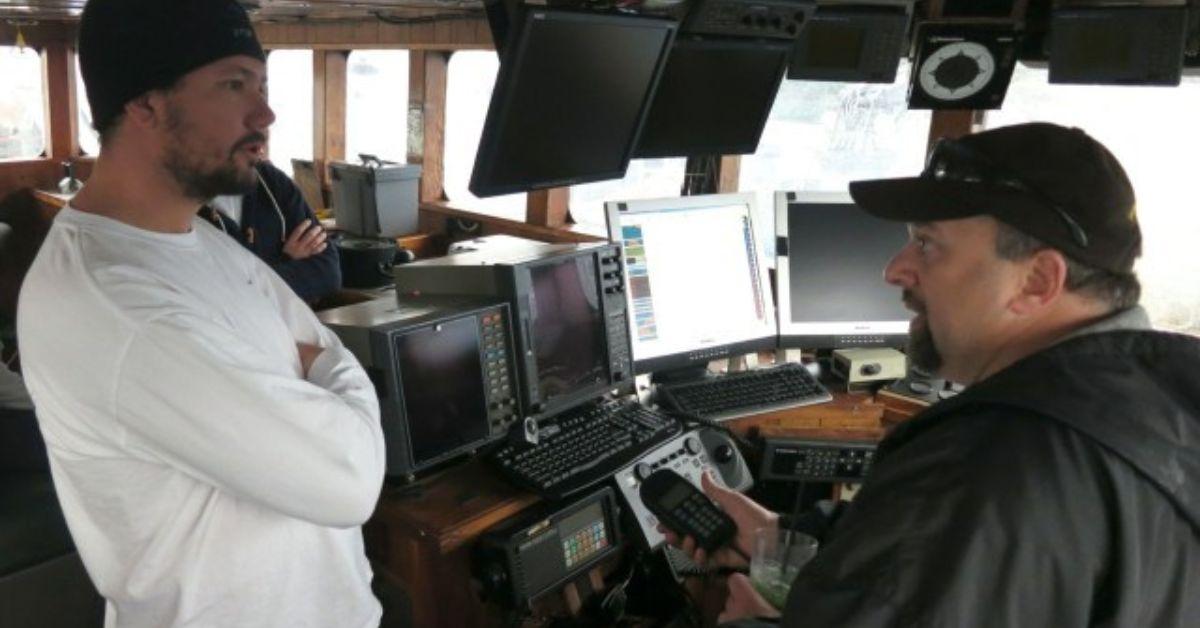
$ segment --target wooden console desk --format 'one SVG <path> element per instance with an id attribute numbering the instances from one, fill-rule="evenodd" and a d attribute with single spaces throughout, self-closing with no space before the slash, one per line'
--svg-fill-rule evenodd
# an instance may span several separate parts
<path id="1" fill-rule="evenodd" d="M 385 486 L 377 510 L 364 530 L 368 554 L 380 569 L 403 584 L 412 601 L 414 626 L 425 627 L 503 626 L 504 611 L 496 605 L 483 603 L 471 579 L 471 553 L 477 540 L 484 531 L 540 501 L 536 496 L 510 486 L 480 460 L 472 460 L 405 487 Z M 875 402 L 869 395 L 836 394 L 833 402 L 746 417 L 726 423 L 732 430 L 748 437 L 770 434 L 837 440 L 881 440 L 889 424 L 905 418 L 905 413 Z M 565 597 L 548 595 L 536 610 L 548 615 L 566 613 L 572 605 L 569 591 Z M 748 461 L 752 469 L 757 469 L 757 461 Z"/>
<path id="2" fill-rule="evenodd" d="M 500 609 L 484 604 L 471 586 L 471 551 L 473 543 L 483 532 L 539 501 L 537 496 L 521 491 L 502 481 L 479 460 L 473 460 L 407 486 L 385 485 L 375 513 L 364 529 L 368 557 L 404 586 L 411 600 L 414 626 L 476 626 L 499 625 Z"/>

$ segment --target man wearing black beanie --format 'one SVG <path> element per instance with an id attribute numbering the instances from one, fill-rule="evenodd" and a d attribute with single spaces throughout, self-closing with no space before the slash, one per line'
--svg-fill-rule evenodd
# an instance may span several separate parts
<path id="1" fill-rule="evenodd" d="M 221 194 L 239 194 L 253 186 L 273 113 L 265 101 L 265 59 L 245 11 L 233 0 L 90 0 L 80 26 L 80 67 L 103 145 L 88 183 L 58 215 L 22 287 L 17 325 L 26 377 L 49 453 L 56 489 L 76 545 L 96 587 L 107 600 L 106 627 L 209 626 L 377 626 L 381 610 L 370 589 L 371 571 L 365 556 L 360 526 L 375 508 L 385 465 L 375 389 L 356 360 L 271 268 L 195 213 L 204 201 Z"/>

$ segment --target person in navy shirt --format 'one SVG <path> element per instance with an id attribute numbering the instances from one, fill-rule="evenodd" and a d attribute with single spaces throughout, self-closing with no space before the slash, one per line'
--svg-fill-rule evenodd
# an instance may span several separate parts
<path id="1" fill-rule="evenodd" d="M 256 165 L 257 180 L 253 190 L 242 196 L 218 196 L 200 210 L 200 215 L 220 228 L 272 267 L 297 294 L 301 299 L 311 304 L 334 293 L 341 288 L 342 279 L 336 247 L 329 246 L 327 235 L 295 183 L 282 171 L 266 160 Z"/>

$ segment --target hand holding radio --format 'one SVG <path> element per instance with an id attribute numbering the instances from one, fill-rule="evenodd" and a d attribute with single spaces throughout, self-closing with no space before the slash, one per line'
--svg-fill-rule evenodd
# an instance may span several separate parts
<path id="1" fill-rule="evenodd" d="M 735 525 L 736 531 L 729 543 L 711 550 L 706 550 L 686 530 L 672 530 L 665 526 L 670 524 L 664 519 L 659 527 L 668 542 L 682 549 L 697 565 L 708 565 L 736 569 L 747 569 L 753 545 L 753 534 L 756 529 L 764 527 L 778 527 L 778 515 L 766 509 L 742 494 L 718 485 L 708 472 L 701 477 L 702 492 L 714 502 Z"/>

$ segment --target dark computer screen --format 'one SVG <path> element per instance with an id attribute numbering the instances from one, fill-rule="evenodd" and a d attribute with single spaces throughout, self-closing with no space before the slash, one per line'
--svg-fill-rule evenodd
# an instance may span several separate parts
<path id="1" fill-rule="evenodd" d="M 533 296 L 531 323 L 539 386 L 544 399 L 549 400 L 607 380 L 606 330 L 600 304 L 593 256 L 574 256 L 568 259 L 530 267 Z"/>
<path id="2" fill-rule="evenodd" d="M 677 24 L 662 19 L 529 9 L 513 41 L 508 42 L 494 89 L 469 188 L 476 195 L 485 196 L 581 183 L 624 176 L 641 124 L 660 75 Z"/>
<path id="3" fill-rule="evenodd" d="M 414 460 L 418 465 L 464 444 L 478 441 L 487 436 L 487 410 L 483 390 L 477 324 L 475 317 L 465 317 L 397 336 L 395 344 Z"/>
<path id="4" fill-rule="evenodd" d="M 784 203 L 783 224 L 787 255 L 780 254 L 780 333 L 785 345 L 816 349 L 875 344 L 902 344 L 912 314 L 903 306 L 900 289 L 886 283 L 883 276 L 885 266 L 908 242 L 906 224 L 879 219 L 859 209 L 847 197 L 843 200 L 810 199 Z M 789 336 L 794 340 L 804 338 L 802 343 L 786 341 Z"/>
<path id="5" fill-rule="evenodd" d="M 707 154 L 747 154 L 755 151 L 785 72 L 792 47 L 791 42 L 729 41 L 685 38 L 676 39 L 669 56 L 634 157 L 668 157 Z"/>
<path id="6" fill-rule="evenodd" d="M 1104 72 L 1125 71 L 1138 54 L 1143 53 L 1137 42 L 1138 34 L 1128 29 L 1127 24 L 1115 19 L 1108 22 L 1093 20 L 1087 23 L 1085 28 L 1074 28 L 1071 32 L 1070 45 L 1060 45 L 1058 49 L 1062 53 L 1055 59 L 1060 65 L 1070 65 L 1080 73 L 1093 75 Z"/>
<path id="7" fill-rule="evenodd" d="M 1054 83 L 1175 85 L 1180 81 L 1185 35 L 1184 6 L 1081 7 L 1055 9 L 1052 16 L 1049 50 L 1049 82 Z"/>
<path id="8" fill-rule="evenodd" d="M 807 63 L 812 67 L 821 68 L 854 69 L 860 64 L 866 33 L 863 27 L 854 25 L 839 23 L 824 23 L 809 25 L 810 32 L 806 38 Z"/>

